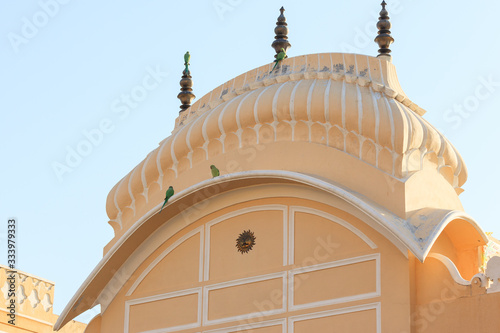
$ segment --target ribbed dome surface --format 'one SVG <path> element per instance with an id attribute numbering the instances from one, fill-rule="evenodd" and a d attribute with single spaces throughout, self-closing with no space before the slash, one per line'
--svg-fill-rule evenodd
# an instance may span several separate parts
<path id="1" fill-rule="evenodd" d="M 162 188 L 172 178 L 178 177 L 187 169 L 200 162 L 235 149 L 256 144 L 284 141 L 295 141 L 315 143 L 343 151 L 397 178 L 401 178 L 432 164 L 458 192 L 466 179 L 466 170 L 460 155 L 443 135 L 433 128 L 422 116 L 426 112 L 409 100 L 400 87 L 393 64 L 377 58 L 350 54 L 329 53 L 302 56 L 286 59 L 278 72 L 269 73 L 272 64 L 249 71 L 222 85 L 200 99 L 177 119 L 173 133 L 141 163 L 115 186 L 108 196 L 107 212 L 115 227 L 121 228 L 121 215 L 125 206 L 134 209 L 137 196 L 147 198 L 149 185 L 156 183 Z"/>

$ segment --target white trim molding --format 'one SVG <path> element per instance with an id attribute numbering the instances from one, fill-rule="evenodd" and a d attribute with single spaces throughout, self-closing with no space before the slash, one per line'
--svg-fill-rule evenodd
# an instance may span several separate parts
<path id="1" fill-rule="evenodd" d="M 203 287 L 203 326 L 212 325 L 234 321 L 244 320 L 284 313 L 286 312 L 287 296 L 287 271 L 269 274 L 248 278 L 225 282 Z M 276 279 L 282 278 L 282 308 L 265 311 L 258 311 L 246 314 L 210 320 L 208 318 L 208 314 L 209 292 L 215 290 L 258 282 Z"/>
<path id="2" fill-rule="evenodd" d="M 381 333 L 381 302 L 366 304 L 338 309 L 325 311 L 306 314 L 290 317 L 288 319 L 288 333 L 294 333 L 294 323 L 298 321 L 310 320 L 311 319 L 321 318 L 344 314 L 364 311 L 369 310 L 376 310 L 376 326 L 377 333 Z"/>
<path id="3" fill-rule="evenodd" d="M 144 279 L 159 263 L 163 259 L 171 252 L 185 241 L 189 239 L 195 235 L 199 233 L 200 235 L 200 246 L 199 269 L 199 282 L 203 281 L 202 280 L 203 264 L 203 260 L 204 226 L 201 226 L 183 236 L 176 241 L 164 251 L 159 255 L 155 259 L 141 274 L 136 280 L 126 294 L 126 296 L 131 296 L 132 294 Z"/>
<path id="4" fill-rule="evenodd" d="M 454 281 L 459 284 L 462 285 L 466 286 L 471 285 L 471 281 L 470 281 L 463 279 L 460 273 L 455 265 L 452 260 L 445 256 L 441 254 L 437 253 L 432 253 L 432 252 L 428 254 L 428 257 L 436 259 L 445 265 Z"/>
<path id="5" fill-rule="evenodd" d="M 380 253 L 377 253 L 368 255 L 340 260 L 306 267 L 300 267 L 289 271 L 288 278 L 289 297 L 288 298 L 288 311 L 293 311 L 314 308 L 322 306 L 369 299 L 381 296 L 381 277 Z M 294 277 L 299 274 L 318 271 L 331 268 L 345 266 L 357 263 L 367 262 L 370 261 L 375 261 L 376 268 L 375 277 L 376 284 L 375 291 L 367 293 L 319 301 L 297 305 L 294 304 Z"/>
<path id="6" fill-rule="evenodd" d="M 242 330 L 248 330 L 276 326 L 282 326 L 282 333 L 286 333 L 286 318 L 282 318 L 284 319 L 279 319 L 261 322 L 257 323 L 247 324 L 218 329 L 206 331 L 203 331 L 203 333 L 225 333 L 238 332 Z"/>
<path id="7" fill-rule="evenodd" d="M 330 221 L 340 225 L 353 233 L 364 241 L 370 248 L 375 249 L 377 248 L 377 245 L 367 236 L 361 231 L 348 222 L 338 217 L 322 211 L 313 208 L 300 206 L 290 206 L 289 213 L 289 228 L 290 232 L 289 237 L 290 248 L 289 259 L 289 264 L 292 265 L 294 264 L 294 252 L 295 248 L 294 244 L 295 234 L 295 213 L 298 212 L 306 213 L 322 217 Z"/>
<path id="8" fill-rule="evenodd" d="M 181 330 L 199 327 L 201 326 L 201 314 L 202 306 L 201 308 L 202 300 L 201 301 L 202 293 L 202 288 L 201 287 L 179 291 L 157 295 L 140 298 L 126 301 L 125 306 L 124 333 L 129 333 L 130 317 L 130 306 L 135 305 L 141 304 L 183 296 L 192 295 L 196 294 L 198 296 L 197 315 L 197 321 L 193 323 L 158 329 L 150 330 L 141 333 L 166 333 Z"/>

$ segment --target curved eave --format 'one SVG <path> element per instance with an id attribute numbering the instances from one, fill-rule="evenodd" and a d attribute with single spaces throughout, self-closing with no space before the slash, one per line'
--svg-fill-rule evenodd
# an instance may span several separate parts
<path id="1" fill-rule="evenodd" d="M 462 220 L 466 222 L 472 227 L 471 232 L 467 236 L 471 243 L 479 246 L 488 244 L 488 237 L 475 220 L 469 215 L 462 211 L 458 211 L 442 210 L 430 208 L 425 208 L 414 213 L 408 220 L 415 229 L 415 237 L 421 245 L 422 251 L 422 257 L 418 258 L 423 262 L 428 255 L 433 245 L 445 229 L 447 227 L 453 222 L 458 220 Z M 421 217 L 426 217 L 423 221 Z"/>
<path id="2" fill-rule="evenodd" d="M 450 222 L 457 218 L 463 219 L 472 224 L 482 238 L 486 241 L 487 237 L 475 221 L 463 212 L 449 211 L 445 214 L 435 214 L 432 209 L 428 212 L 432 218 L 434 227 L 430 229 L 424 240 L 415 236 L 415 228 L 412 223 L 412 218 L 418 218 L 417 213 L 407 220 L 402 219 L 384 208 L 357 194 L 353 193 L 337 184 L 309 175 L 288 171 L 266 170 L 254 170 L 225 175 L 198 183 L 180 192 L 173 197 L 161 215 L 157 214 L 161 207 L 161 203 L 147 213 L 133 225 L 126 232 L 104 256 L 74 295 L 61 314 L 53 327 L 56 331 L 63 327 L 67 322 L 96 305 L 96 300 L 109 281 L 113 278 L 114 274 L 141 243 L 165 222 L 182 212 L 181 208 L 187 208 L 198 202 L 194 196 L 201 191 L 208 195 L 202 199 L 208 199 L 221 193 L 249 186 L 283 183 L 304 185 L 326 192 L 346 201 L 375 221 L 371 226 L 387 238 L 406 256 L 409 249 L 419 260 L 423 262 L 430 249 L 441 232 Z"/>

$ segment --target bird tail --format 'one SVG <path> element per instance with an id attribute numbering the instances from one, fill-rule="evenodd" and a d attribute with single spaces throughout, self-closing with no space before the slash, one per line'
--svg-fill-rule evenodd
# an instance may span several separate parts
<path id="1" fill-rule="evenodd" d="M 165 201 L 161 208 L 160 212 L 161 212 L 163 208 L 167 202 L 168 201 Z"/>
<path id="2" fill-rule="evenodd" d="M 275 64 L 271 71 L 269 72 L 272 73 L 278 64 L 279 61 L 277 60 L 276 59 Z"/>

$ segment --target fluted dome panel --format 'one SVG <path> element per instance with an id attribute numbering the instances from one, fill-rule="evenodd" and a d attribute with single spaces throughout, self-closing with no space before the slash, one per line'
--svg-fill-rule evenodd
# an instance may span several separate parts
<path id="1" fill-rule="evenodd" d="M 420 170 L 431 161 L 457 191 L 467 178 L 461 157 L 444 136 L 433 128 L 422 116 L 426 112 L 409 100 L 399 85 L 394 66 L 389 62 L 376 58 L 358 55 L 333 53 L 301 56 L 287 59 L 278 71 L 270 74 L 271 64 L 250 71 L 218 87 L 200 99 L 178 117 L 173 133 L 129 175 L 122 179 L 108 195 L 107 211 L 114 228 L 121 228 L 121 220 L 126 208 L 133 213 L 139 196 L 147 202 L 149 187 L 156 183 L 162 191 L 167 183 L 200 162 L 235 149 L 256 144 L 286 141 L 297 141 L 318 144 L 342 151 L 373 166 L 396 178 L 405 178 L 412 172 Z"/>

